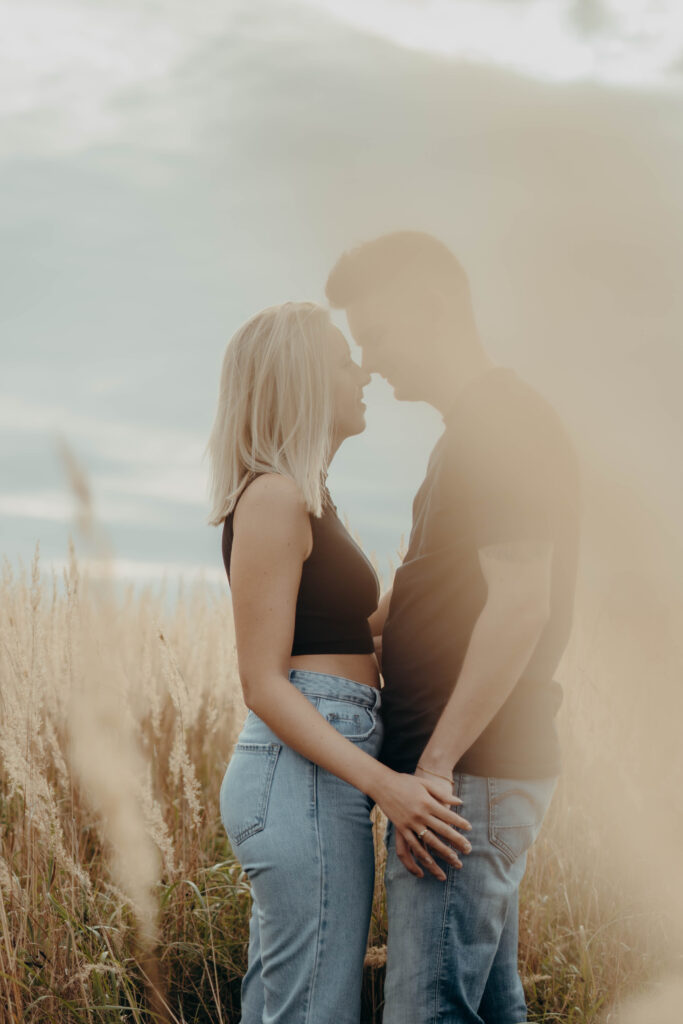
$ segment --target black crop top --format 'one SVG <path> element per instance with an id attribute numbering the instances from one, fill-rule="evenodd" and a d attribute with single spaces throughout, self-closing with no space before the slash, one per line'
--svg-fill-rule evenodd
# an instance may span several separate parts
<path id="1" fill-rule="evenodd" d="M 377 608 L 379 597 L 379 582 L 371 564 L 338 518 L 336 508 L 327 494 L 321 517 L 310 516 L 313 543 L 311 553 L 303 563 L 296 607 L 292 655 L 332 653 L 374 653 L 374 646 L 368 618 Z M 230 561 L 233 538 L 233 510 L 224 521 L 222 540 L 222 555 L 227 574 L 230 580 Z"/>

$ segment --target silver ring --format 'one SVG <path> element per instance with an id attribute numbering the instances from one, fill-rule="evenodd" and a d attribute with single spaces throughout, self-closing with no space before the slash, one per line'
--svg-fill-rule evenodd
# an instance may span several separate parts
<path id="1" fill-rule="evenodd" d="M 417 835 L 418 840 L 422 840 L 423 837 L 428 830 L 428 827 L 424 827 Z"/>

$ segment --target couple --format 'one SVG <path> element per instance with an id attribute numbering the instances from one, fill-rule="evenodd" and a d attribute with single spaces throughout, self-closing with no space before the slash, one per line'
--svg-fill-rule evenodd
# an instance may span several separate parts
<path id="1" fill-rule="evenodd" d="M 518 894 L 527 855 L 550 801 L 560 766 L 553 719 L 561 699 L 553 674 L 568 638 L 577 560 L 578 487 L 575 455 L 554 410 L 512 371 L 493 364 L 480 344 L 465 275 L 454 254 L 430 235 L 404 231 L 381 237 L 343 255 L 328 277 L 327 296 L 332 307 L 345 309 L 350 330 L 362 351 L 362 366 L 352 361 L 347 342 L 325 310 L 311 303 L 289 303 L 262 311 L 240 328 L 227 347 L 211 441 L 213 524 L 223 524 L 223 557 L 231 586 L 240 677 L 249 712 L 220 789 L 221 814 L 234 852 L 249 877 L 253 893 L 248 968 L 242 987 L 242 1024 L 359 1024 L 362 969 L 371 909 L 374 863 L 370 810 L 375 802 L 388 818 L 386 884 L 389 931 L 383 1024 L 519 1024 L 528 1018 L 517 965 Z M 344 439 L 365 429 L 362 390 L 374 371 L 388 379 L 398 399 L 427 401 L 442 413 L 445 426 L 414 502 L 409 549 L 389 591 L 381 599 L 374 569 L 344 528 L 324 482 L 330 460 Z M 384 684 L 381 690 L 375 648 L 381 649 Z"/>

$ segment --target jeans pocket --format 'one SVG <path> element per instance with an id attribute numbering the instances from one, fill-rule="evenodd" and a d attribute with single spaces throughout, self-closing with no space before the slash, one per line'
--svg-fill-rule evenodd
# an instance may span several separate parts
<path id="1" fill-rule="evenodd" d="M 527 851 L 537 836 L 557 782 L 554 778 L 519 780 L 496 778 L 488 778 L 489 816 L 489 841 L 512 863 Z"/>
<path id="2" fill-rule="evenodd" d="M 376 712 L 365 706 L 339 698 L 323 697 L 318 700 L 318 710 L 334 728 L 338 732 L 350 740 L 356 742 L 361 742 L 370 738 L 377 728 L 378 721 Z"/>
<path id="3" fill-rule="evenodd" d="M 275 768 L 282 745 L 274 743 L 264 744 L 238 742 L 225 774 L 221 788 L 220 805 L 222 820 L 232 847 L 238 846 L 251 836 L 260 831 L 265 827 L 269 799 Z"/>

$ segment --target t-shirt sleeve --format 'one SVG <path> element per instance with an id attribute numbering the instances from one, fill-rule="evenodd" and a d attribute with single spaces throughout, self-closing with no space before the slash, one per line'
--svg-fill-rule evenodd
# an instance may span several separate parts
<path id="1" fill-rule="evenodd" d="M 557 531 L 557 513 L 565 455 L 552 419 L 526 412 L 477 425 L 461 447 L 461 494 L 467 505 L 477 547 L 516 542 L 553 542 Z"/>

